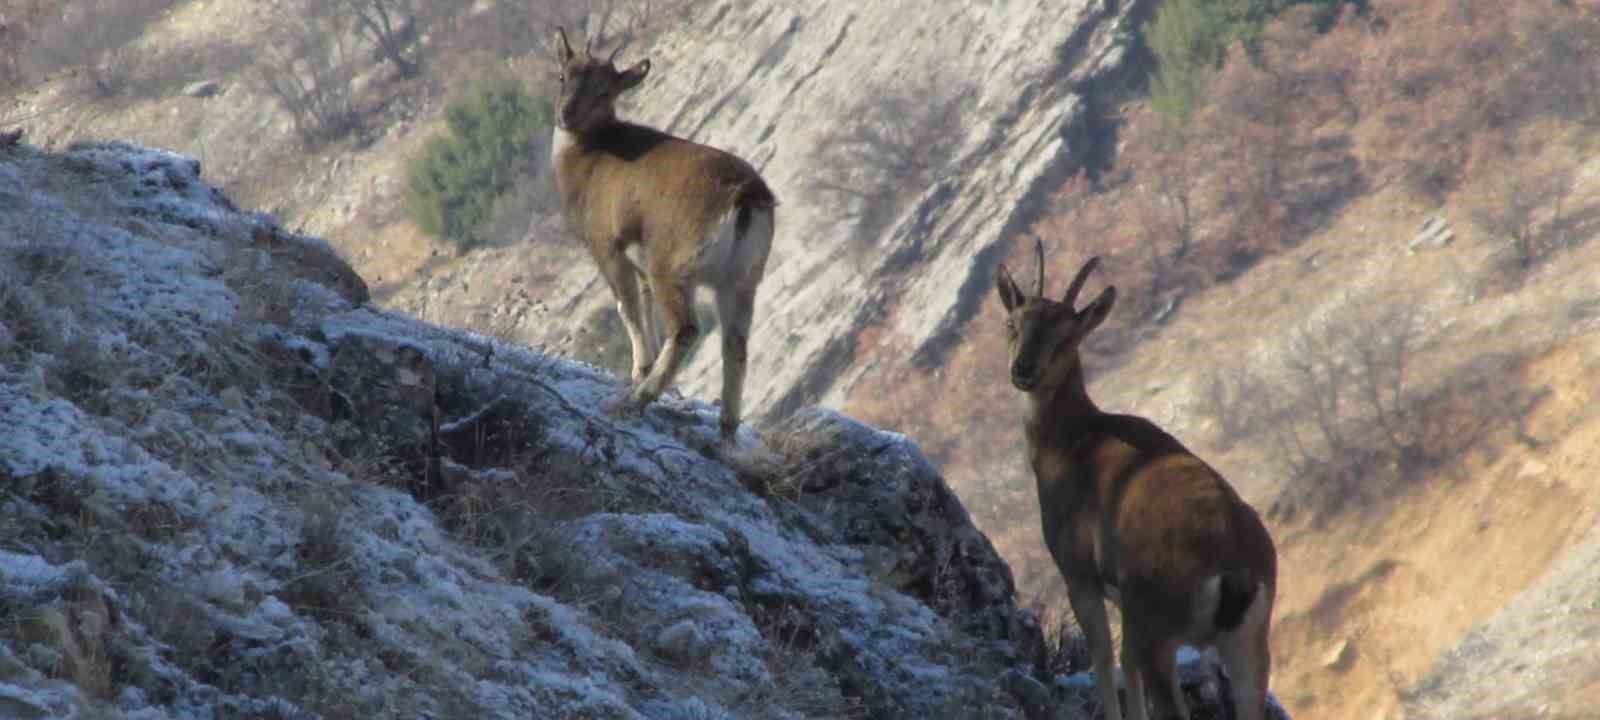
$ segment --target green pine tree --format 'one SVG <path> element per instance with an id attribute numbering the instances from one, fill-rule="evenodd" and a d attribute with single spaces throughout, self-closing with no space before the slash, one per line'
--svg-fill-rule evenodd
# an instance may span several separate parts
<path id="1" fill-rule="evenodd" d="M 1253 43 L 1270 20 L 1291 5 L 1310 4 L 1325 6 L 1331 11 L 1348 2 L 1364 8 L 1366 0 L 1167 0 L 1144 30 L 1144 39 L 1156 58 L 1157 66 L 1151 78 L 1150 91 L 1153 108 L 1166 118 L 1181 125 L 1206 103 L 1206 87 L 1210 76 L 1221 63 L 1229 46 L 1234 42 Z"/>
<path id="2" fill-rule="evenodd" d="M 446 108 L 447 135 L 429 140 L 421 157 L 413 162 L 409 173 L 407 206 L 410 216 L 423 232 L 470 248 L 487 242 L 485 231 L 500 196 L 510 189 L 518 176 L 537 166 L 534 154 L 542 145 L 538 140 L 550 131 L 551 112 L 548 104 L 532 97 L 517 82 L 505 77 L 482 82 L 462 100 Z"/>

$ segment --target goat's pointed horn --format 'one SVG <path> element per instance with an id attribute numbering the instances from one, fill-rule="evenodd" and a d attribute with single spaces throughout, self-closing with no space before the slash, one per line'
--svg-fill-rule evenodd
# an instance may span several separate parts
<path id="1" fill-rule="evenodd" d="M 607 59 L 607 64 L 614 64 L 614 61 L 617 56 L 622 48 L 622 44 L 619 44 L 610 54 Z"/>
<path id="2" fill-rule="evenodd" d="M 1089 276 L 1098 265 L 1100 258 L 1096 256 L 1089 259 L 1079 271 L 1073 280 L 1065 294 L 1063 303 L 1075 310 L 1077 297 Z"/>
<path id="3" fill-rule="evenodd" d="M 592 52 L 593 37 L 592 35 L 586 40 L 585 51 L 585 56 L 592 60 L 594 59 Z"/>
<path id="4" fill-rule="evenodd" d="M 1045 273 L 1044 260 L 1044 251 L 1042 245 L 1042 239 L 1036 236 L 1036 242 L 1035 246 L 1036 256 L 1037 272 L 1036 295 L 1042 297 L 1044 292 Z"/>

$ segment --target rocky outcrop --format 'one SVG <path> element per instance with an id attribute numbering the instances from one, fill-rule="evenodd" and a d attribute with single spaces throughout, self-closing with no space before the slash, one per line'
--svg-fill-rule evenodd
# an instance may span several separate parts
<path id="1" fill-rule="evenodd" d="M 617 417 L 603 408 L 624 389 L 591 368 L 375 310 L 314 252 L 273 252 L 274 246 L 318 247 L 320 242 L 278 230 L 266 216 L 238 211 L 198 177 L 198 162 L 124 144 L 91 144 L 48 155 L 24 146 L 0 151 L 0 265 L 0 428 L 1 616 L 17 620 L 0 624 L 0 710 L 14 717 L 882 717 L 1087 718 L 1082 679 L 1050 678 L 1036 620 L 1016 607 L 1011 574 L 925 457 L 907 439 L 820 409 L 795 412 L 762 443 L 746 430 L 736 448 L 719 444 L 715 408 L 668 396 L 640 417 Z"/>

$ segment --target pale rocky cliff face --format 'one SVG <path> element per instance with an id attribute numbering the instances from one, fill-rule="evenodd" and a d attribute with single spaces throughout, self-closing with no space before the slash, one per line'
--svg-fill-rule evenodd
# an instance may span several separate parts
<path id="1" fill-rule="evenodd" d="M 988 291 L 998 243 L 1033 219 L 1040 196 L 1078 168 L 1089 149 L 1086 88 L 1119 84 L 1129 71 L 1128 46 L 1149 3 L 1087 0 L 983 3 L 951 2 L 815 2 L 802 5 L 767 1 L 710 5 L 647 48 L 627 49 L 618 63 L 651 57 L 653 73 L 622 107 L 624 117 L 737 152 L 761 169 L 781 199 L 778 234 L 760 295 L 746 395 L 752 416 L 777 416 L 813 401 L 837 407 L 883 363 L 931 362 Z M 963 106 L 963 135 L 932 185 L 908 201 L 881 236 L 863 243 L 847 214 L 813 184 L 839 171 L 822 160 L 833 121 L 859 111 L 876 94 L 931 71 L 941 86 L 970 86 L 976 91 Z M 583 253 L 569 241 L 489 251 L 457 267 L 450 278 L 400 294 L 397 305 L 448 304 L 438 290 L 534 253 L 571 253 L 565 274 L 546 288 L 543 300 L 552 311 L 520 323 L 512 333 L 533 344 L 557 349 L 613 304 Z M 721 356 L 713 351 L 699 353 L 680 377 L 679 389 L 696 397 L 717 397 Z M 863 327 L 886 319 L 895 344 L 917 350 L 865 364 L 856 336 Z"/>

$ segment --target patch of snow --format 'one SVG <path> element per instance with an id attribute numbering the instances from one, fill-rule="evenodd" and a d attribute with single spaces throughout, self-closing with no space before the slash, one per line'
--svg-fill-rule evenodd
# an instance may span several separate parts
<path id="1" fill-rule="evenodd" d="M 40 602 L 45 597 L 58 595 L 88 575 L 83 561 L 74 561 L 60 565 L 53 565 L 40 556 L 16 553 L 0 549 L 0 599 L 29 604 Z"/>

